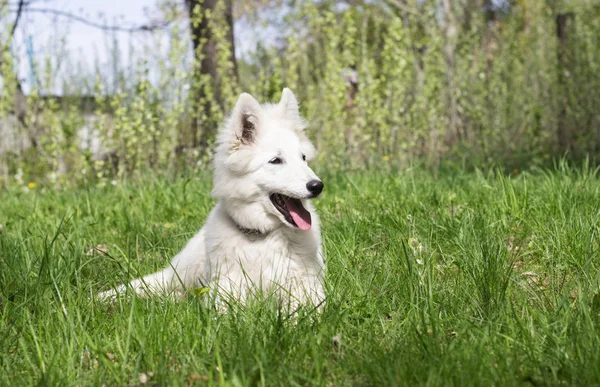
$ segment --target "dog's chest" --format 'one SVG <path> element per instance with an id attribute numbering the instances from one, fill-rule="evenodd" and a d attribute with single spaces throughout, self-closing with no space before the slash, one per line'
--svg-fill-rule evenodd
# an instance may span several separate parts
<path id="1" fill-rule="evenodd" d="M 321 268 L 317 259 L 318 243 L 310 234 L 294 239 L 282 233 L 273 235 L 261 236 L 245 235 L 241 234 L 231 235 L 218 241 L 214 240 L 208 248 L 210 271 L 212 279 L 225 278 L 237 281 L 242 279 L 249 280 L 255 283 L 264 282 L 280 282 L 292 277 L 302 277 L 306 275 L 313 275 L 319 272 Z"/>

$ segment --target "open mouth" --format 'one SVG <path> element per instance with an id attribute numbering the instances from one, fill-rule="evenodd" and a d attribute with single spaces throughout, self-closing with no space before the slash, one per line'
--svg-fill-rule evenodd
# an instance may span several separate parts
<path id="1" fill-rule="evenodd" d="M 311 229 L 311 214 L 303 206 L 300 199 L 293 198 L 280 194 L 275 193 L 270 195 L 270 199 L 275 207 L 284 217 L 286 221 L 302 230 L 307 231 Z"/>

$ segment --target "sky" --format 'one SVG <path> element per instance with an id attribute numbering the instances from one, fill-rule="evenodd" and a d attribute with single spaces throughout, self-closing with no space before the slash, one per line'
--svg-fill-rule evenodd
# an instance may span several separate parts
<path id="1" fill-rule="evenodd" d="M 106 74 L 113 73 L 110 59 L 113 43 L 113 37 L 117 39 L 122 66 L 128 66 L 129 51 L 134 49 L 134 56 L 155 56 L 166 55 L 168 34 L 138 32 L 134 33 L 120 32 L 111 33 L 59 16 L 30 12 L 25 12 L 14 35 L 13 51 L 19 62 L 18 66 L 19 76 L 27 94 L 32 82 L 42 77 L 44 61 L 51 57 L 53 68 L 58 69 L 63 79 L 75 77 L 88 77 L 97 69 Z M 152 16 L 159 17 L 155 0 L 31 0 L 30 8 L 49 8 L 70 13 L 100 24 L 117 24 L 130 27 L 144 25 L 152 21 Z M 236 48 L 237 55 L 247 55 L 255 46 L 259 40 L 269 40 L 268 34 L 250 27 L 241 20 L 235 24 Z M 30 59 L 33 55 L 40 66 L 32 69 Z M 16 9 L 17 0 L 9 0 L 12 10 Z M 61 86 L 56 85 L 53 92 L 60 93 Z M 156 48 L 154 52 L 147 47 Z"/>

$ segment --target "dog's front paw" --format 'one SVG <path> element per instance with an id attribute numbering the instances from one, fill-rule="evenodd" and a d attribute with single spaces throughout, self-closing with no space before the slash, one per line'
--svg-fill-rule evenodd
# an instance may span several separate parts
<path id="1" fill-rule="evenodd" d="M 121 285 L 115 289 L 110 289 L 112 290 L 105 291 L 98 293 L 95 297 L 95 299 L 104 302 L 114 302 L 117 298 L 120 295 L 124 293 L 126 289 L 125 286 Z"/>

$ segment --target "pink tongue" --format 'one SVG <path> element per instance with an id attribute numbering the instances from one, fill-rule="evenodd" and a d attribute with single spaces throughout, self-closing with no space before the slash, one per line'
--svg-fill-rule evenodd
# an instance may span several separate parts
<path id="1" fill-rule="evenodd" d="M 311 226 L 311 217 L 310 213 L 304 208 L 299 200 L 295 199 L 291 199 L 284 197 L 285 204 L 292 218 L 298 227 L 302 230 L 306 231 L 310 230 Z"/>

